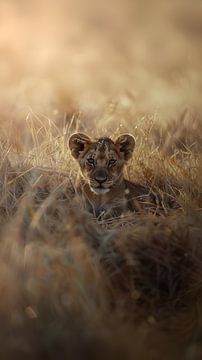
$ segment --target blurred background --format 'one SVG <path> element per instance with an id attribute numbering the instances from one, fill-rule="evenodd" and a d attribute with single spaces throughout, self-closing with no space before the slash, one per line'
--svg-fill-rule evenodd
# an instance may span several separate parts
<path id="1" fill-rule="evenodd" d="M 0 0 L 0 131 L 6 135 L 15 128 L 15 135 L 22 135 L 25 119 L 30 111 L 38 115 L 42 114 L 59 122 L 65 115 L 68 120 L 76 111 L 89 119 L 109 120 L 118 113 L 117 107 L 122 111 L 117 118 L 119 123 L 124 113 L 130 112 L 129 120 L 144 114 L 158 114 L 162 122 L 168 119 L 178 117 L 181 112 L 188 111 L 200 118 L 202 111 L 201 95 L 202 91 L 202 48 L 201 44 L 202 34 L 202 2 L 198 0 L 169 1 L 157 0 L 102 0 L 36 0 L 32 1 L 22 0 Z"/>

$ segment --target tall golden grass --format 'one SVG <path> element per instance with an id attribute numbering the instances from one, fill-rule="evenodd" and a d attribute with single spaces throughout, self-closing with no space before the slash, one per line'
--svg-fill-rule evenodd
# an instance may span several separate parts
<path id="1" fill-rule="evenodd" d="M 201 3 L 184 1 L 169 2 L 159 1 L 113 1 L 101 4 L 97 1 L 58 1 L 57 5 L 52 1 L 41 2 L 1 2 L 0 61 L 1 90 L 0 119 L 0 313 L 0 354 L 2 359 L 68 358 L 73 359 L 180 359 L 193 360 L 202 358 L 202 266 L 201 177 L 202 165 L 201 76 Z M 121 217 L 104 220 L 95 218 L 87 212 L 82 201 L 75 193 L 75 184 L 79 170 L 67 147 L 68 138 L 74 131 L 82 131 L 96 137 L 105 135 L 114 138 L 123 132 L 131 132 L 136 138 L 136 147 L 133 158 L 124 172 L 126 177 L 147 187 L 159 196 L 159 204 L 150 204 L 139 213 L 128 213 Z"/>

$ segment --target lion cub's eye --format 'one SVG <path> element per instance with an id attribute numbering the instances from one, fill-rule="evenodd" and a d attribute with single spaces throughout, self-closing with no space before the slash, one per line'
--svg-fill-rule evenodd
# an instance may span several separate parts
<path id="1" fill-rule="evenodd" d="M 92 158 L 88 158 L 87 161 L 90 165 L 94 165 L 95 163 L 94 159 Z"/>
<path id="2" fill-rule="evenodd" d="M 110 159 L 108 164 L 111 165 L 115 165 L 116 164 L 116 160 L 114 159 Z"/>

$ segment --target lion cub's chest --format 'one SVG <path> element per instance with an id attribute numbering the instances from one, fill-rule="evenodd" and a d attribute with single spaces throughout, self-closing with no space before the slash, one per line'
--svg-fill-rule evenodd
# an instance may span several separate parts
<path id="1" fill-rule="evenodd" d="M 86 206 L 88 211 L 92 213 L 95 217 L 104 216 L 109 217 L 121 215 L 123 211 L 126 206 L 126 200 L 124 192 L 124 189 L 114 189 L 114 191 L 110 191 L 110 193 L 99 195 L 94 194 L 87 186 L 84 189 L 83 193 L 85 200 Z"/>

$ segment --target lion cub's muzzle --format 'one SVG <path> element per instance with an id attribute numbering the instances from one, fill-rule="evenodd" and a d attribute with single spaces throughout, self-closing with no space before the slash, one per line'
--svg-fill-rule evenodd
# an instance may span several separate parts
<path id="1" fill-rule="evenodd" d="M 91 187 L 92 191 L 96 193 L 97 194 L 101 194 L 105 193 L 109 191 L 109 188 L 106 187 L 106 184 L 108 177 L 107 171 L 104 169 L 96 169 L 93 175 L 93 182 L 91 183 Z"/>
<path id="2" fill-rule="evenodd" d="M 97 170 L 94 172 L 94 176 L 93 176 L 94 178 L 100 185 L 104 183 L 105 181 L 106 183 L 107 177 L 107 172 L 104 170 Z"/>

